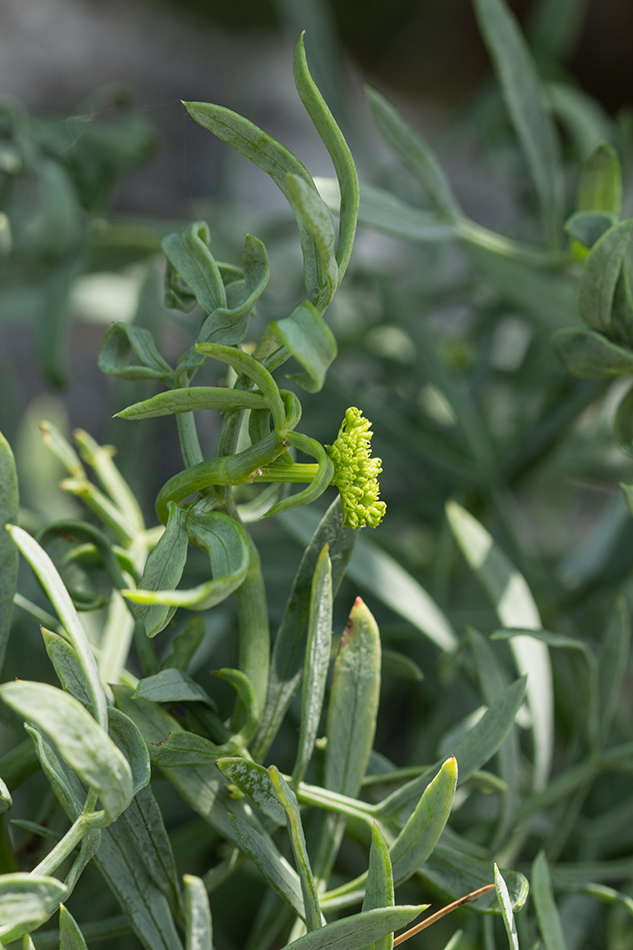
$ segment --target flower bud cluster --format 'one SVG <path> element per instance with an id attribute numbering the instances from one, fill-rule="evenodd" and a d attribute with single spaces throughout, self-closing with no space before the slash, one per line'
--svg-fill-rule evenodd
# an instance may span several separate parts
<path id="1" fill-rule="evenodd" d="M 344 526 L 351 528 L 359 528 L 365 526 L 376 527 L 383 518 L 386 510 L 386 503 L 379 500 L 380 489 L 377 476 L 382 472 L 381 458 L 371 458 L 371 439 L 373 434 L 370 421 L 364 417 L 359 409 L 351 407 L 346 410 L 345 417 L 334 444 L 325 448 L 334 465 L 335 472 L 332 481 L 339 489 L 342 505 Z"/>

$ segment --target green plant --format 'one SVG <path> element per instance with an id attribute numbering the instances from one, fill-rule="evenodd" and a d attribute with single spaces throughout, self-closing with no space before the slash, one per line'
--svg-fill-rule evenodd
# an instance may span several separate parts
<path id="1" fill-rule="evenodd" d="M 36 540 L 16 524 L 17 493 L 10 449 L 2 446 L 6 480 L 14 487 L 5 497 L 5 616 L 10 616 L 18 548 L 30 564 L 58 615 L 42 627 L 46 649 L 63 689 L 27 679 L 0 686 L 2 700 L 26 725 L 31 737 L 3 759 L 4 803 L 10 808 L 12 792 L 38 761 L 71 825 L 29 873 L 17 871 L 5 837 L 5 874 L 0 880 L 0 933 L 5 944 L 38 928 L 70 897 L 89 861 L 97 865 L 126 915 L 86 924 L 85 933 L 101 936 L 130 928 L 146 947 L 181 947 L 177 920 L 181 920 L 189 948 L 211 947 L 211 921 L 207 897 L 249 858 L 271 887 L 255 925 L 262 946 L 282 933 L 297 947 L 390 945 L 393 931 L 409 922 L 427 905 L 394 905 L 394 886 L 410 878 L 431 856 L 450 812 L 458 776 L 466 783 L 494 752 L 513 723 L 526 686 L 521 679 L 508 688 L 443 765 L 421 767 L 409 782 L 374 803 L 358 798 L 371 758 L 378 709 L 381 652 L 377 624 L 357 597 L 338 649 L 328 703 L 323 784 L 306 784 L 323 708 L 332 632 L 332 602 L 362 525 L 376 525 L 384 514 L 377 481 L 381 461 L 370 457 L 370 424 L 351 408 L 330 448 L 297 431 L 302 405 L 294 391 L 279 389 L 272 373 L 293 356 L 303 369 L 291 379 L 310 393 L 320 390 L 337 345 L 322 317 L 348 266 L 356 224 L 358 189 L 351 154 L 308 72 L 301 39 L 295 52 L 295 80 L 300 95 L 333 160 L 341 191 L 339 236 L 307 170 L 284 148 L 243 118 L 220 107 L 190 102 L 188 112 L 272 175 L 291 205 L 299 225 L 308 297 L 285 319 L 271 322 L 250 354 L 241 345 L 268 278 L 267 250 L 259 240 L 248 235 L 241 268 L 216 261 L 208 247 L 208 228 L 199 222 L 165 238 L 167 299 L 174 308 L 201 313 L 194 341 L 173 370 L 161 357 L 148 330 L 118 323 L 107 332 L 99 362 L 104 372 L 127 379 L 157 379 L 169 388 L 118 413 L 128 420 L 176 413 L 185 469 L 165 483 L 155 506 L 165 529 L 146 529 L 139 506 L 105 449 L 83 432 L 75 434 L 82 458 L 52 425 L 43 426 L 45 441 L 70 474 L 63 487 L 83 501 L 98 521 L 64 521 L 42 526 Z M 284 513 L 317 499 L 331 483 L 340 490 L 305 550 L 272 651 L 265 588 L 258 551 L 240 519 Z M 223 667 L 213 674 L 235 691 L 234 711 L 224 720 L 211 694 L 186 672 L 203 636 L 203 623 L 194 615 L 160 662 L 151 640 L 169 625 L 178 608 L 209 611 L 234 595 L 239 641 L 237 667 Z M 150 764 L 157 767 L 230 852 L 203 878 L 187 876 L 181 890 L 162 817 L 150 786 Z M 302 680 L 302 711 L 298 747 L 291 776 L 261 765 Z M 442 885 L 448 892 L 468 884 L 482 911 L 495 912 L 481 880 L 492 876 L 492 866 L 471 858 L 465 876 L 459 851 L 444 847 Z M 372 839 L 368 873 L 328 889 L 348 819 L 359 825 L 360 839 Z M 224 413 L 215 459 L 202 459 L 193 413 L 206 408 Z M 212 578 L 192 588 L 178 589 L 191 542 L 208 553 Z M 213 358 L 236 372 L 232 385 L 192 387 L 191 380 Z M 310 806 L 321 827 L 316 855 L 309 859 L 299 806 Z M 85 945 L 69 909 L 60 910 L 60 947 Z M 109 603 L 92 649 L 76 609 L 95 611 Z M 275 828 L 287 823 L 294 870 L 273 838 Z M 525 879 L 508 871 L 512 899 L 503 912 L 524 899 Z M 126 665 L 133 637 L 143 672 L 140 681 Z M 41 545 L 58 546 L 68 542 L 58 570 Z M 361 912 L 325 923 L 324 915 L 363 903 Z M 42 610 L 22 596 L 17 603 L 39 620 Z M 316 459 L 314 465 L 293 461 L 291 448 Z M 104 571 L 110 586 L 104 599 L 97 576 Z M 43 824 L 28 822 L 30 832 L 49 835 Z M 252 499 L 249 486 L 272 483 Z M 286 492 L 294 481 L 308 486 L 294 495 Z M 101 488 L 91 481 L 83 463 L 90 465 Z M 53 875 L 72 859 L 62 881 Z M 392 782 L 391 766 L 380 781 Z"/>
<path id="2" fill-rule="evenodd" d="M 65 948 L 115 938 L 119 947 L 211 947 L 225 948 L 393 946 L 409 939 L 430 948 L 627 948 L 631 939 L 631 713 L 623 688 L 629 671 L 630 517 L 615 485 L 631 479 L 629 461 L 613 452 L 605 411 L 623 395 L 599 380 L 574 380 L 552 353 L 552 335 L 569 368 L 613 373 L 628 366 L 627 221 L 618 224 L 620 180 L 614 146 L 626 157 L 625 135 L 568 85 L 542 87 L 516 23 L 501 0 L 479 0 L 475 5 L 524 154 L 518 158 L 498 100 L 489 92 L 474 104 L 476 123 L 493 145 L 484 158 L 516 191 L 521 212 L 512 238 L 484 228 L 465 217 L 435 154 L 380 94 L 368 93 L 373 119 L 413 178 L 359 188 L 346 144 L 310 77 L 301 40 L 295 52 L 296 87 L 333 160 L 337 181 L 317 183 L 341 221 L 338 235 L 312 177 L 293 155 L 246 120 L 221 107 L 189 102 L 189 114 L 272 176 L 296 215 L 303 254 L 304 299 L 279 313 L 267 300 L 268 256 L 262 241 L 247 235 L 241 267 L 215 259 L 211 230 L 200 221 L 166 237 L 166 297 L 189 344 L 174 367 L 165 360 L 143 319 L 110 327 L 101 352 L 100 368 L 127 386 L 162 385 L 164 393 L 117 391 L 119 427 L 144 427 L 175 414 L 183 464 L 157 494 L 158 527 L 145 526 L 146 497 L 132 495 L 107 448 L 79 430 L 75 447 L 50 424 L 43 427 L 45 441 L 69 474 L 62 485 L 90 514 L 50 524 L 19 510 L 12 452 L 2 443 L 3 520 L 14 526 L 0 542 L 4 645 L 16 603 L 13 644 L 38 622 L 61 689 L 47 684 L 48 669 L 0 687 L 3 720 L 18 732 L 24 719 L 31 735 L 0 759 L 5 819 L 27 805 L 0 839 L 0 941 L 32 931 L 34 946 Z M 358 207 L 361 223 L 416 243 L 400 252 L 406 277 L 350 262 Z M 221 413 L 215 452 L 207 451 L 198 412 Z M 57 614 L 25 577 L 14 598 L 19 547 Z M 401 197 L 417 178 L 432 199 L 433 211 L 414 209 Z M 468 309 L 466 326 L 453 334 L 437 330 L 458 302 Z M 421 902 L 439 896 L 450 904 L 416 925 Z M 389 516 L 374 537 L 359 526 L 381 520 L 377 474 Z M 627 398 L 616 415 L 616 432 L 626 444 Z M 565 192 L 579 195 L 564 237 Z M 275 376 L 290 358 L 297 364 L 284 390 Z M 524 168 L 532 169 L 539 211 L 523 185 Z M 327 687 L 333 630 L 344 628 Z M 596 507 L 588 482 L 599 484 L 609 504 Z M 384 467 L 369 449 L 370 422 L 371 417 Z M 468 253 L 455 280 L 454 243 Z M 557 14 L 571 24 L 573 4 L 556 4 Z M 575 298 L 577 288 L 590 332 L 581 328 Z M 58 930 L 47 924 L 63 899 Z M 563 152 L 552 114 L 567 133 Z M 255 306 L 270 322 L 258 333 Z M 326 492 L 342 496 L 321 509 Z M 594 533 L 570 528 L 582 519 Z"/>

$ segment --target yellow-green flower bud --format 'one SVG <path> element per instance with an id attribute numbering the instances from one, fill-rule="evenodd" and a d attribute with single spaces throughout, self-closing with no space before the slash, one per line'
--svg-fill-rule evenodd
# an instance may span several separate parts
<path id="1" fill-rule="evenodd" d="M 384 516 L 387 504 L 378 500 L 380 492 L 378 477 L 382 470 L 381 458 L 371 458 L 371 439 L 373 434 L 370 421 L 364 417 L 359 409 L 351 407 L 346 410 L 345 417 L 334 444 L 325 448 L 334 465 L 334 476 L 331 482 L 339 488 L 343 513 L 343 523 L 345 527 L 358 528 L 368 525 L 375 528 Z"/>

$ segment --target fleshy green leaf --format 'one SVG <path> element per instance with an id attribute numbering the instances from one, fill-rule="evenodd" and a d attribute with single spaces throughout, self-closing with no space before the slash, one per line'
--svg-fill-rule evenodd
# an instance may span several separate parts
<path id="1" fill-rule="evenodd" d="M 133 794 L 132 775 L 128 762 L 107 734 L 80 703 L 70 695 L 47 684 L 25 681 L 7 683 L 0 687 L 0 696 L 4 702 L 30 722 L 34 723 L 57 747 L 61 756 L 91 788 L 98 792 L 108 820 L 112 821 L 125 809 Z"/>
<path id="2" fill-rule="evenodd" d="M 108 714 L 108 730 L 110 737 L 122 752 L 129 764 L 132 776 L 133 789 L 132 793 L 135 797 L 140 790 L 147 786 L 151 776 L 149 756 L 147 747 L 135 723 L 121 711 L 115 708 L 110 708 Z"/>
<path id="3" fill-rule="evenodd" d="M 116 414 L 117 417 L 134 420 L 152 418 L 171 414 L 202 410 L 210 410 L 229 411 L 239 409 L 257 409 L 266 408 L 266 402 L 261 394 L 252 391 L 236 390 L 224 387 L 201 386 L 176 389 L 160 393 L 146 400 L 133 404 Z"/>
<path id="4" fill-rule="evenodd" d="M 336 257 L 338 268 L 338 283 L 342 280 L 351 255 L 356 228 L 359 199 L 359 191 L 357 174 L 350 150 L 324 99 L 313 80 L 308 68 L 302 34 L 295 47 L 293 63 L 294 78 L 298 93 L 320 136 L 328 151 L 336 172 L 340 193 L 340 223 Z"/>
<path id="5" fill-rule="evenodd" d="M 570 217 L 565 225 L 565 229 L 574 240 L 582 244 L 584 248 L 589 249 L 601 238 L 604 233 L 618 223 L 615 215 L 602 211 L 579 211 Z"/>
<path id="6" fill-rule="evenodd" d="M 451 809 L 457 782 L 457 759 L 453 757 L 446 761 L 438 773 L 425 790 L 417 806 L 391 847 L 390 851 L 394 880 L 399 884 L 413 874 L 430 856 L 447 822 Z"/>
<path id="7" fill-rule="evenodd" d="M 614 612 L 601 639 L 598 658 L 601 733 L 606 738 L 619 702 L 628 665 L 631 639 L 631 625 L 629 609 L 624 599 L 619 599 L 616 603 Z"/>
<path id="8" fill-rule="evenodd" d="M 240 586 L 246 577 L 250 558 L 247 536 L 241 525 L 235 519 L 218 512 L 198 513 L 190 509 L 177 517 L 183 519 L 187 531 L 208 551 L 213 579 L 190 589 L 175 590 L 171 589 L 162 590 L 140 589 L 122 591 L 123 595 L 136 604 L 165 605 L 175 608 L 181 606 L 189 609 L 206 610 L 224 600 Z M 168 550 L 165 545 L 165 565 L 168 566 Z M 157 631 L 151 626 L 152 636 Z"/>
<path id="9" fill-rule="evenodd" d="M 307 301 L 302 301 L 286 319 L 270 322 L 273 330 L 288 350 L 304 368 L 306 372 L 288 377 L 309 392 L 318 392 L 322 388 L 327 370 L 337 355 L 337 348 L 335 338 L 315 307 Z"/>
<path id="10" fill-rule="evenodd" d="M 248 332 L 249 320 L 254 311 L 255 304 L 265 289 L 270 275 L 267 253 L 262 241 L 251 235 L 246 236 L 243 259 L 244 281 L 239 283 L 243 290 L 239 295 L 239 301 L 235 305 L 218 308 L 204 322 L 198 334 L 197 342 L 213 342 L 227 345 L 238 344 Z M 186 354 L 179 364 L 179 369 L 187 359 Z M 227 288 L 227 292 L 235 285 L 231 284 Z"/>
<path id="11" fill-rule="evenodd" d="M 94 656 L 85 632 L 69 595 L 52 561 L 46 553 L 28 533 L 21 528 L 14 525 L 8 527 L 12 539 L 31 566 L 54 607 L 77 655 L 89 692 L 97 721 L 104 729 L 107 725 L 107 713 L 105 696 Z"/>
<path id="12" fill-rule="evenodd" d="M 217 766 L 228 779 L 236 785 L 252 804 L 278 825 L 286 825 L 286 813 L 272 787 L 269 771 L 262 766 L 241 757 L 225 757 L 217 760 Z"/>
<path id="13" fill-rule="evenodd" d="M 178 913 L 181 905 L 180 890 L 172 847 L 165 825 L 162 813 L 150 785 L 147 785 L 137 793 L 121 819 L 149 876 L 158 890 L 164 895 L 174 913 Z M 117 710 L 121 716 L 124 714 Z"/>
<path id="14" fill-rule="evenodd" d="M 303 662 L 302 642 L 309 615 L 312 582 L 318 558 L 325 544 L 329 544 L 329 554 L 332 566 L 332 585 L 333 595 L 338 590 L 352 551 L 360 532 L 343 528 L 340 501 L 336 498 L 316 528 L 310 528 L 305 549 L 293 585 L 280 628 L 274 641 L 267 697 L 260 720 L 257 733 L 251 749 L 254 758 L 262 759 L 278 730 L 290 702 L 299 684 Z"/>
<path id="15" fill-rule="evenodd" d="M 11 808 L 12 804 L 12 798 L 9 790 L 4 781 L 0 777 L 0 815 Z"/>
<path id="16" fill-rule="evenodd" d="M 542 850 L 532 864 L 531 889 L 532 897 L 545 950 L 567 950 L 567 944 L 565 939 L 560 917 L 553 896 L 551 886 L 549 868 L 545 854 Z"/>
<path id="17" fill-rule="evenodd" d="M 474 0 L 474 7 L 483 36 L 496 68 L 510 116 L 516 130 L 536 187 L 549 244 L 556 248 L 560 242 L 562 199 L 558 147 L 552 123 L 545 109 L 536 72 L 526 43 L 520 31 L 515 16 L 503 0 Z"/>
<path id="18" fill-rule="evenodd" d="M 158 351 L 149 330 L 120 322 L 111 325 L 105 334 L 98 360 L 99 367 L 102 372 L 131 380 L 156 379 L 166 382 L 170 381 L 173 375 L 171 367 L 167 364 Z"/>
<path id="19" fill-rule="evenodd" d="M 315 569 L 311 590 L 306 649 L 304 662 L 300 730 L 297 757 L 293 773 L 293 787 L 302 780 L 310 760 L 317 735 L 322 709 L 329 663 L 332 634 L 332 592 L 331 563 L 329 557 L 329 546 L 325 545 L 319 557 Z"/>
<path id="20" fill-rule="evenodd" d="M 579 300 L 579 308 L 585 322 L 595 330 L 607 331 L 612 325 L 612 311 L 616 286 L 633 228 L 633 218 L 614 226 L 604 233 L 595 243 L 588 254 L 580 281 Z"/>
<path id="21" fill-rule="evenodd" d="M 206 889 L 203 882 L 200 878 L 190 875 L 184 875 L 185 924 L 186 932 L 186 950 L 213 950 L 211 913 Z"/>
<path id="22" fill-rule="evenodd" d="M 378 825 L 374 823 L 372 831 L 372 839 L 369 858 L 369 866 L 365 888 L 365 895 L 361 911 L 367 911 L 376 908 L 393 906 L 395 902 L 394 889 L 394 877 L 388 845 Z M 393 944 L 393 932 L 388 934 L 371 944 L 368 950 L 392 950 Z"/>
<path id="23" fill-rule="evenodd" d="M 148 592 L 171 591 L 180 582 L 186 561 L 189 540 L 186 527 L 186 512 L 174 503 L 168 503 L 169 513 L 165 530 L 147 559 L 142 576 L 139 582 L 139 589 Z M 132 603 L 134 613 L 143 626 L 148 637 L 152 637 L 164 629 L 174 615 L 176 606 L 158 603 L 153 599 L 143 602 L 128 596 Z"/>
<path id="24" fill-rule="evenodd" d="M 291 908 L 297 916 L 303 918 L 305 913 L 300 881 L 297 873 L 277 849 L 270 838 L 263 835 L 247 822 L 236 816 L 231 816 L 236 835 L 242 850 L 248 855 L 265 879 Z"/>
<path id="25" fill-rule="evenodd" d="M 577 211 L 601 211 L 611 213 L 617 217 L 621 214 L 622 196 L 622 186 L 620 162 L 616 151 L 607 142 L 602 142 L 588 157 L 583 168 L 578 190 L 577 203 Z"/>
<path id="26" fill-rule="evenodd" d="M 18 512 L 18 485 L 14 459 L 12 451 L 4 436 L 0 432 L 0 672 L 2 668 L 11 623 L 13 599 L 16 590 L 18 566 L 18 552 L 10 536 L 4 528 L 5 524 L 16 522 Z"/>
<path id="27" fill-rule="evenodd" d="M 483 861 L 439 843 L 420 871 L 420 876 L 451 899 L 457 899 L 468 893 L 491 883 L 493 879 L 493 869 L 489 861 Z M 504 870 L 504 875 L 509 892 L 513 909 L 518 910 L 525 904 L 529 889 L 527 879 L 518 872 Z M 493 891 L 479 898 L 473 907 L 481 912 L 499 914 L 499 904 Z"/>
<path id="28" fill-rule="evenodd" d="M 530 629 L 540 629 L 542 625 L 537 607 L 524 578 L 495 543 L 492 537 L 475 518 L 453 501 L 446 506 L 449 524 L 468 562 L 483 586 L 503 626 Z M 547 646 L 533 639 L 517 637 L 510 641 L 519 673 L 528 675 L 527 696 L 531 714 L 535 748 L 534 787 L 541 788 L 546 783 L 551 767 L 553 747 L 553 692 L 551 666 Z"/>
<path id="29" fill-rule="evenodd" d="M 205 689 L 188 674 L 176 668 L 168 668 L 154 675 L 140 680 L 132 698 L 141 698 L 156 702 L 201 702 L 213 707 L 213 703 Z"/>
<path id="30" fill-rule="evenodd" d="M 287 946 L 293 950 L 359 950 L 379 940 L 388 934 L 405 926 L 423 911 L 429 905 L 397 905 L 393 907 L 376 908 L 346 917 L 329 924 L 294 941 Z"/>
<path id="31" fill-rule="evenodd" d="M 88 950 L 85 940 L 76 922 L 68 910 L 63 905 L 60 907 L 59 920 L 60 941 L 59 950 Z"/>
<path id="32" fill-rule="evenodd" d="M 321 289 L 317 269 L 318 256 L 313 238 L 293 197 L 288 184 L 288 173 L 299 176 L 309 185 L 313 187 L 312 179 L 304 166 L 289 150 L 248 120 L 224 107 L 202 102 L 184 102 L 185 107 L 194 120 L 231 146 L 268 174 L 278 186 L 288 201 L 296 218 L 302 245 L 307 289 L 312 300 L 317 301 Z"/>
<path id="33" fill-rule="evenodd" d="M 223 680 L 233 686 L 237 693 L 243 714 L 239 735 L 244 743 L 248 743 L 251 739 L 257 725 L 258 713 L 257 702 L 252 685 L 247 675 L 239 669 L 223 668 L 219 670 L 211 671 L 211 675 Z"/>
<path id="34" fill-rule="evenodd" d="M 93 861 L 108 883 L 120 905 L 126 913 L 137 936 L 152 950 L 183 950 L 173 923 L 173 916 L 166 896 L 156 884 L 142 857 L 143 849 L 139 847 L 139 828 L 129 831 L 126 810 L 117 822 L 102 830 L 99 849 Z M 76 778 L 63 764 L 45 738 L 35 729 L 26 727 L 35 740 L 38 757 L 61 805 L 72 822 L 81 812 L 83 791 Z M 149 794 L 149 789 L 144 789 L 138 794 L 143 798 Z M 155 840 L 160 843 L 161 837 L 157 829 Z M 168 859 L 166 854 L 160 857 L 163 863 Z M 131 806 L 133 816 L 135 811 L 135 801 Z"/>
<path id="35" fill-rule="evenodd" d="M 270 766 L 269 771 L 271 785 L 279 801 L 285 810 L 288 829 L 295 862 L 299 875 L 305 911 L 305 923 L 308 931 L 314 931 L 322 927 L 322 917 L 315 883 L 307 850 L 298 802 L 293 792 L 275 766 Z"/>
<path id="36" fill-rule="evenodd" d="M 192 223 L 179 231 L 167 236 L 162 243 L 163 250 L 169 262 L 165 277 L 166 289 L 166 305 L 187 311 L 191 310 L 196 301 L 210 315 L 217 307 L 226 307 L 226 295 L 224 285 L 216 262 L 208 247 L 210 235 L 208 225 L 201 221 Z"/>
<path id="37" fill-rule="evenodd" d="M 191 767 L 216 765 L 219 756 L 238 751 L 238 746 L 228 742 L 220 746 L 203 737 L 189 731 L 179 729 L 173 731 L 163 740 L 156 744 L 150 744 L 149 751 L 152 762 L 160 767 L 173 768 L 185 766 Z"/>
<path id="38" fill-rule="evenodd" d="M 519 950 L 519 944 L 513 912 L 511 899 L 504 879 L 495 863 L 494 869 L 495 879 L 495 888 L 507 934 L 510 950 Z"/>
<path id="39" fill-rule="evenodd" d="M 0 875 L 0 937 L 8 943 L 45 922 L 56 909 L 66 892 L 65 886 L 57 879 L 47 876 L 39 877 L 19 872 Z"/>
<path id="40" fill-rule="evenodd" d="M 606 379 L 633 373 L 633 350 L 617 345 L 598 332 L 568 329 L 556 332 L 551 341 L 554 351 L 568 371 L 574 375 L 587 379 Z"/>
<path id="41" fill-rule="evenodd" d="M 327 737 L 325 775 L 325 787 L 352 797 L 357 795 L 366 771 L 373 743 L 378 707 L 380 680 L 380 638 L 376 621 L 361 599 L 357 597 L 340 643 L 335 663 L 327 719 Z"/>
<path id="42" fill-rule="evenodd" d="M 358 222 L 365 227 L 396 238 L 421 243 L 434 243 L 457 239 L 460 234 L 459 228 L 435 212 L 422 210 L 412 207 L 382 188 L 362 183 L 360 187 L 360 202 Z M 323 199 L 331 210 L 336 212 L 339 206 L 340 195 L 336 179 L 316 178 L 315 182 Z"/>
<path id="43" fill-rule="evenodd" d="M 201 617 L 196 615 L 191 618 L 184 629 L 174 640 L 170 653 L 166 656 L 161 665 L 162 671 L 173 667 L 186 673 L 205 635 L 204 625 Z"/>
<path id="44" fill-rule="evenodd" d="M 410 126 L 394 107 L 375 89 L 368 87 L 366 92 L 370 111 L 380 133 L 396 154 L 404 166 L 418 179 L 429 195 L 438 212 L 449 222 L 456 221 L 460 215 L 460 210 L 449 183 L 433 151 L 417 132 Z"/>
<path id="45" fill-rule="evenodd" d="M 339 279 L 335 253 L 335 232 L 332 217 L 327 206 L 314 186 L 307 183 L 303 177 L 287 173 L 288 189 L 313 239 L 318 256 L 318 268 L 320 291 L 316 304 L 319 312 L 323 312 L 335 293 Z"/>

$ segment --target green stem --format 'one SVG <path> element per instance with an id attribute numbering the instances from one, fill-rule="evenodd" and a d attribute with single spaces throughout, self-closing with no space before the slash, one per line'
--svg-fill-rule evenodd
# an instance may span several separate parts
<path id="1" fill-rule="evenodd" d="M 36 867 L 31 872 L 33 876 L 46 876 L 52 874 L 80 843 L 86 832 L 92 827 L 103 827 L 104 812 L 82 812 L 64 836 Z"/>
<path id="2" fill-rule="evenodd" d="M 180 443 L 181 452 L 185 466 L 188 468 L 197 464 L 203 461 L 203 456 L 200 445 L 193 412 L 186 412 L 188 413 L 177 414 L 176 418 Z"/>
<path id="3" fill-rule="evenodd" d="M 567 262 L 567 255 L 559 252 L 545 251 L 502 236 L 486 228 L 467 218 L 462 217 L 457 222 L 461 238 L 466 242 L 493 252 L 498 256 L 540 267 L 548 267 L 553 268 L 562 265 Z"/>

